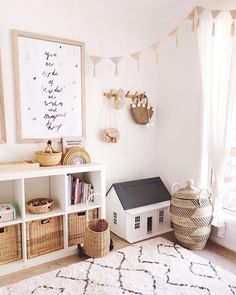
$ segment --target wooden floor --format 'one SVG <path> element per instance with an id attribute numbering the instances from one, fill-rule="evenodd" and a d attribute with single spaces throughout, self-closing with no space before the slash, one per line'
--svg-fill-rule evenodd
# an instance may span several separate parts
<path id="1" fill-rule="evenodd" d="M 75 255 L 68 257 L 62 259 L 47 263 L 34 267 L 28 269 L 3 276 L 0 276 L 0 286 L 2 286 L 20 281 L 21 280 L 53 270 L 70 265 L 70 264 L 78 262 L 84 260 Z M 206 258 L 214 263 L 235 274 L 236 276 L 236 253 L 226 249 L 210 241 L 208 241 L 206 248 L 200 251 L 194 251 L 196 254 Z M 114 250 L 119 249 L 125 247 L 129 245 L 129 243 L 112 234 L 112 238 L 114 243 Z M 172 232 L 160 236 L 165 238 L 174 242 L 176 241 Z"/>

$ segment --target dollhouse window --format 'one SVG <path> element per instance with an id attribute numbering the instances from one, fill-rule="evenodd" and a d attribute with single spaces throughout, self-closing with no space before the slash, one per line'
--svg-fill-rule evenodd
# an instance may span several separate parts
<path id="1" fill-rule="evenodd" d="M 113 223 L 117 225 L 117 213 L 115 212 L 113 212 Z"/>
<path id="2" fill-rule="evenodd" d="M 163 223 L 164 221 L 164 210 L 161 210 L 157 213 L 159 214 L 158 218 L 159 216 L 159 223 Z"/>
<path id="3" fill-rule="evenodd" d="M 135 219 L 135 229 L 141 228 L 140 227 L 140 216 L 136 216 Z"/>

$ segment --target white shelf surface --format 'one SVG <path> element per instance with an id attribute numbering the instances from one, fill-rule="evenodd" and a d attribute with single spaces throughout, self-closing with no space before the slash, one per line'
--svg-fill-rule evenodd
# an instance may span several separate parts
<path id="1" fill-rule="evenodd" d="M 90 164 L 68 165 L 61 165 L 46 167 L 37 167 L 25 169 L 21 169 L 8 171 L 0 171 L 0 181 L 5 180 L 9 180 L 25 178 L 30 178 L 47 176 L 58 175 L 77 173 L 83 173 L 95 171 L 100 171 L 105 168 L 105 166 L 101 164 L 93 163 L 88 163 Z"/>
<path id="2" fill-rule="evenodd" d="M 67 208 L 67 212 L 68 214 L 78 212 L 86 211 L 87 209 L 89 210 L 99 208 L 102 206 L 99 204 L 95 204 L 97 203 L 90 202 L 87 207 L 86 203 L 83 203 L 75 205 L 71 205 Z"/>
<path id="3" fill-rule="evenodd" d="M 0 224 L 0 228 L 12 225 L 18 224 L 23 222 L 23 219 L 19 217 L 18 217 L 14 220 L 13 220 L 5 222 L 1 222 Z"/>
<path id="4" fill-rule="evenodd" d="M 26 221 L 31 221 L 35 220 L 44 219 L 57 216 L 62 215 L 66 214 L 65 213 L 62 209 L 56 207 L 54 208 L 50 211 L 46 213 L 37 214 L 33 214 L 28 211 L 28 209 L 26 209 Z"/>

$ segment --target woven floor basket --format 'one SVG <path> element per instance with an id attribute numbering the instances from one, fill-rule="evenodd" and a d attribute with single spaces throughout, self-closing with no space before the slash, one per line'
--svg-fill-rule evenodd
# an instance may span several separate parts
<path id="1" fill-rule="evenodd" d="M 173 193 L 170 207 L 172 226 L 174 230 L 175 237 L 181 245 L 189 249 L 194 250 L 200 250 L 204 248 L 209 237 L 211 231 L 212 211 L 212 207 L 211 202 L 209 198 L 209 194 L 204 194 L 202 189 L 201 192 L 192 186 L 192 181 L 188 181 L 187 187 L 180 188 L 177 192 Z"/>
<path id="2" fill-rule="evenodd" d="M 84 249 L 86 254 L 90 257 L 102 257 L 108 254 L 109 253 L 110 239 L 110 231 L 108 223 L 103 219 L 94 219 L 92 220 L 87 222 L 86 225 L 84 239 Z"/>

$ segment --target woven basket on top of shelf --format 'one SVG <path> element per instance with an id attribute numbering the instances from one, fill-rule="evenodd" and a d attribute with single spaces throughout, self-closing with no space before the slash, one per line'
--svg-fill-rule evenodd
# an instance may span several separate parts
<path id="1" fill-rule="evenodd" d="M 51 141 L 48 141 L 47 146 L 44 152 L 43 151 L 39 151 L 35 152 L 35 160 L 42 166 L 54 166 L 59 164 L 61 160 L 62 156 L 62 152 L 57 152 L 53 149 L 51 145 Z"/>
<path id="2" fill-rule="evenodd" d="M 35 214 L 39 214 L 46 213 L 52 210 L 53 200 L 49 198 L 36 198 L 34 199 L 29 200 L 26 204 L 27 207 L 30 212 L 30 213 Z"/>

